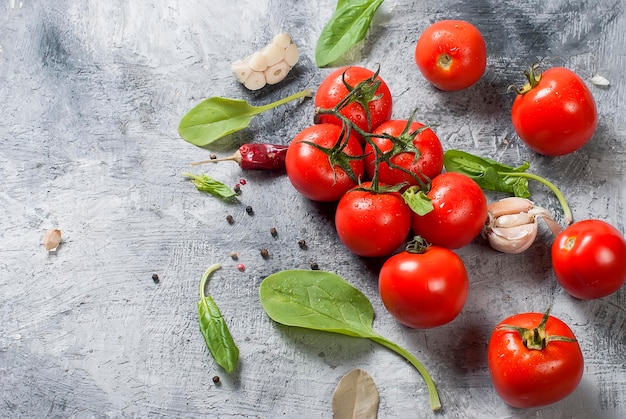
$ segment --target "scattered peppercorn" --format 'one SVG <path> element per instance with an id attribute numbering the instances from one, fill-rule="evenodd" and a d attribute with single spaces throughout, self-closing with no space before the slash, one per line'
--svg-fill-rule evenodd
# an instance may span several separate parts
<path id="1" fill-rule="evenodd" d="M 245 209 L 248 215 L 253 215 L 254 212 L 252 206 L 247 206 L 246 209 Z"/>
<path id="2" fill-rule="evenodd" d="M 247 182 L 246 180 L 242 178 L 242 180 L 241 178 L 239 182 L 241 185 L 245 185 Z"/>
<path id="3" fill-rule="evenodd" d="M 230 256 L 233 260 L 237 260 L 239 256 L 239 253 L 234 251 L 233 250 L 230 254 Z"/>
<path id="4" fill-rule="evenodd" d="M 228 215 L 227 214 L 226 219 L 229 224 L 233 224 L 234 223 L 234 219 L 232 215 Z"/>
<path id="5" fill-rule="evenodd" d="M 240 193 L 241 189 L 240 184 L 238 183 L 234 185 L 234 189 L 233 187 L 235 193 Z"/>
<path id="6" fill-rule="evenodd" d="M 265 259 L 267 259 L 269 257 L 269 253 L 268 249 L 264 248 L 262 248 L 260 252 L 261 256 Z"/>
<path id="7" fill-rule="evenodd" d="M 310 266 L 312 270 L 319 270 L 319 266 L 316 262 L 312 262 Z"/>
<path id="8" fill-rule="evenodd" d="M 245 271 L 245 266 L 242 264 L 238 264 L 237 267 L 238 270 L 242 272 Z"/>
<path id="9" fill-rule="evenodd" d="M 276 228 L 277 227 L 271 227 L 270 229 L 270 233 L 273 237 L 277 237 L 278 233 L 278 232 Z"/>
<path id="10" fill-rule="evenodd" d="M 217 157 L 215 153 L 211 153 L 210 155 L 210 159 L 213 160 L 217 159 Z"/>
<path id="11" fill-rule="evenodd" d="M 159 283 L 160 280 L 158 274 L 154 273 L 152 276 L 152 281 L 153 279 L 154 283 Z"/>
<path id="12" fill-rule="evenodd" d="M 216 375 L 215 377 L 214 375 L 212 379 L 213 383 L 217 384 L 220 383 L 220 377 Z"/>
<path id="13" fill-rule="evenodd" d="M 302 239 L 298 241 L 298 244 L 301 249 L 307 249 L 307 245 L 305 240 L 303 239 Z"/>

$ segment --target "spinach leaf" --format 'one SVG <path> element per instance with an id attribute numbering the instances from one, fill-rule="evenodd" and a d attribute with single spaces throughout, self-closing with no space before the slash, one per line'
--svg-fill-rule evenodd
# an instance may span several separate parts
<path id="1" fill-rule="evenodd" d="M 208 278 L 213 272 L 221 267 L 219 264 L 214 264 L 207 269 L 202 278 L 200 285 L 200 300 L 197 304 L 199 317 L 199 327 L 208 348 L 214 360 L 228 373 L 233 372 L 237 365 L 239 354 L 239 350 L 217 305 L 210 295 L 205 295 L 205 289 Z"/>
<path id="2" fill-rule="evenodd" d="M 334 14 L 322 30 L 316 46 L 315 56 L 315 60 L 318 67 L 323 67 L 338 59 L 353 46 L 364 38 L 370 26 L 376 12 L 384 0 L 338 0 Z"/>
<path id="3" fill-rule="evenodd" d="M 463 151 L 457 150 L 447 150 L 444 154 L 444 164 L 446 171 L 463 173 L 477 182 L 481 188 L 496 191 L 511 193 L 518 197 L 528 198 L 530 195 L 527 178 L 516 174 L 526 172 L 530 165 L 527 161 L 515 168 L 487 158 L 479 157 Z"/>
<path id="4" fill-rule="evenodd" d="M 428 372 L 418 360 L 406 350 L 375 332 L 373 328 L 374 311 L 370 302 L 364 294 L 337 275 L 329 272 L 308 270 L 286 270 L 268 276 L 261 283 L 259 293 L 262 306 L 271 319 L 283 325 L 336 333 L 356 337 L 369 339 L 399 354 L 411 363 L 421 374 L 427 386 L 432 410 L 439 410 L 441 405 L 435 385 Z"/>
<path id="5" fill-rule="evenodd" d="M 184 177 L 191 179 L 194 184 L 199 191 L 206 192 L 218 197 L 228 199 L 236 196 L 236 193 L 229 187 L 223 183 L 216 180 L 212 178 L 205 174 L 196 175 L 189 173 L 183 173 Z"/>
<path id="6" fill-rule="evenodd" d="M 291 101 L 299 98 L 312 96 L 311 90 L 307 89 L 295 94 L 263 106 L 254 106 L 243 100 L 218 97 L 212 97 L 204 100 L 194 107 L 182 117 L 178 127 L 179 135 L 186 141 L 197 146 L 204 147 L 223 137 L 248 127 L 253 118 L 259 114 Z"/>

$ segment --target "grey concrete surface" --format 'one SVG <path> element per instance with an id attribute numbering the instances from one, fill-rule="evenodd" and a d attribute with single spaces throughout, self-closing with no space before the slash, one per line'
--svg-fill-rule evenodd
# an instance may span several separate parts
<path id="1" fill-rule="evenodd" d="M 295 193 L 284 174 L 243 172 L 233 163 L 193 169 L 232 185 L 246 178 L 238 204 L 230 205 L 199 192 L 180 175 L 192 161 L 207 158 L 208 152 L 184 142 L 176 133 L 181 116 L 204 97 L 226 96 L 263 104 L 305 88 L 314 89 L 331 69 L 318 69 L 313 61 L 316 39 L 337 4 L 331 0 L 273 1 L 166 1 L 0 0 L 0 411 L 0 417 L 105 418 L 213 417 L 218 418 L 329 418 L 332 391 L 343 374 L 358 366 L 371 374 L 381 393 L 379 417 L 610 418 L 626 417 L 625 290 L 595 301 L 576 301 L 559 288 L 551 270 L 549 233 L 542 227 L 538 241 L 522 256 L 498 254 L 480 239 L 457 251 L 469 268 L 471 292 L 462 314 L 450 324 L 426 332 L 402 327 L 386 312 L 377 295 L 376 276 L 380 262 L 356 257 L 344 248 L 333 229 L 332 206 L 312 203 Z M 626 18 L 623 1 L 559 0 L 532 2 L 489 0 L 436 2 L 387 0 L 379 10 L 365 44 L 353 63 L 374 69 L 378 63 L 395 99 L 394 118 L 407 118 L 416 107 L 419 121 L 434 124 L 445 148 L 459 148 L 515 165 L 528 159 L 532 171 L 554 181 L 566 195 L 577 219 L 600 218 L 624 231 L 625 96 Z M 580 387 L 567 399 L 542 409 L 516 410 L 501 402 L 491 384 L 486 363 L 487 342 L 494 326 L 506 316 L 523 311 L 543 311 L 551 305 L 553 314 L 567 322 L 578 336 L 587 363 Z M 312 262 L 345 278 L 368 295 L 376 311 L 375 330 L 413 352 L 434 375 L 444 407 L 438 416 L 429 412 L 426 389 L 418 373 L 398 356 L 368 341 L 277 326 L 262 312 L 257 289 L 264 276 L 283 269 L 308 268 Z M 513 133 L 509 114 L 513 96 L 506 91 L 509 84 L 523 82 L 522 70 L 537 60 L 569 67 L 586 79 L 598 73 L 612 82 L 608 89 L 590 85 L 598 104 L 600 123 L 594 139 L 579 152 L 554 159 L 532 154 Z M 471 20 L 484 33 L 489 49 L 487 72 L 476 86 L 459 93 L 438 93 L 421 77 L 413 61 L 414 44 L 426 25 L 446 17 Z M 260 48 L 281 30 L 290 33 L 301 50 L 301 60 L 282 84 L 256 93 L 246 92 L 231 76 L 230 63 Z M 196 308 L 198 282 L 206 267 L 219 261 L 223 266 L 208 286 L 241 350 L 240 368 L 229 376 L 212 361 L 198 330 Z M 259 117 L 237 140 L 287 144 L 294 135 L 313 121 L 311 101 L 290 104 Z M 61 228 L 64 241 L 56 254 L 46 254 L 40 242 L 46 228 Z M 544 187 L 532 184 L 533 199 L 561 216 L 557 201 Z M 258 253 L 263 246 L 271 253 L 266 261 Z M 240 252 L 239 262 L 229 259 L 230 251 Z M 224 222 L 227 213 L 235 218 L 234 226 Z M 305 239 L 309 248 L 303 251 L 296 242 Z M 271 226 L 278 228 L 277 239 L 268 234 Z M 247 204 L 255 209 L 254 217 L 245 213 Z M 246 265 L 245 273 L 235 269 L 238 262 Z"/>

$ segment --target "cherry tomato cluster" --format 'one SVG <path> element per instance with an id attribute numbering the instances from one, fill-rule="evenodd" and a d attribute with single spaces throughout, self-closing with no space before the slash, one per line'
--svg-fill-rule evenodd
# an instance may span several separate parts
<path id="1" fill-rule="evenodd" d="M 379 292 L 385 307 L 400 323 L 413 328 L 432 328 L 448 323 L 457 317 L 466 302 L 469 286 L 466 268 L 454 250 L 469 244 L 481 233 L 488 218 L 487 200 L 479 185 L 465 174 L 443 171 L 443 147 L 432 128 L 413 119 L 392 119 L 393 98 L 387 85 L 377 72 L 357 66 L 337 68 L 324 79 L 315 95 L 315 123 L 301 131 L 290 144 L 285 157 L 286 172 L 295 189 L 310 200 L 336 203 L 335 226 L 339 238 L 348 249 L 360 256 L 386 258 L 379 273 Z M 522 313 L 508 318 L 495 328 L 488 347 L 489 368 L 495 388 L 504 401 L 515 407 L 535 407 L 556 402 L 570 394 L 581 380 L 584 362 L 580 347 L 568 325 L 547 313 Z M 518 91 L 512 110 L 513 126 L 521 139 L 534 151 L 550 156 L 572 153 L 588 142 L 597 128 L 597 112 L 593 97 L 579 76 L 564 68 L 552 68 L 540 74 L 534 65 L 527 73 L 528 84 Z M 617 229 L 600 220 L 585 220 L 569 226 L 558 235 L 552 246 L 553 267 L 557 279 L 567 292 L 579 299 L 601 298 L 618 290 L 626 280 L 626 241 Z M 477 28 L 464 21 L 442 21 L 425 30 L 416 45 L 415 60 L 424 77 L 437 88 L 447 91 L 469 88 L 482 77 L 486 66 L 486 43 Z"/>

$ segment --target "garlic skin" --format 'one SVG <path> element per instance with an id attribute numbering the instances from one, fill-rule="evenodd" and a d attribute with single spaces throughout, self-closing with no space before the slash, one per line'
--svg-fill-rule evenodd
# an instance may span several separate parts
<path id="1" fill-rule="evenodd" d="M 44 232 L 42 242 L 47 252 L 56 252 L 62 240 L 61 231 L 57 229 L 49 229 Z"/>
<path id="2" fill-rule="evenodd" d="M 270 43 L 260 50 L 241 60 L 237 60 L 231 64 L 231 70 L 236 80 L 250 90 L 258 90 L 269 84 L 270 85 L 276 84 L 284 79 L 295 65 L 299 58 L 299 50 L 288 33 L 280 33 L 274 37 Z"/>
<path id="3" fill-rule="evenodd" d="M 528 199 L 516 197 L 510 197 L 488 204 L 488 219 L 482 233 L 487 239 L 491 247 L 503 253 L 518 254 L 526 250 L 532 245 L 536 238 L 538 230 L 538 218 L 543 219 L 554 236 L 558 235 L 562 230 L 561 226 L 555 221 L 552 215 L 548 210 L 537 206 Z"/>

